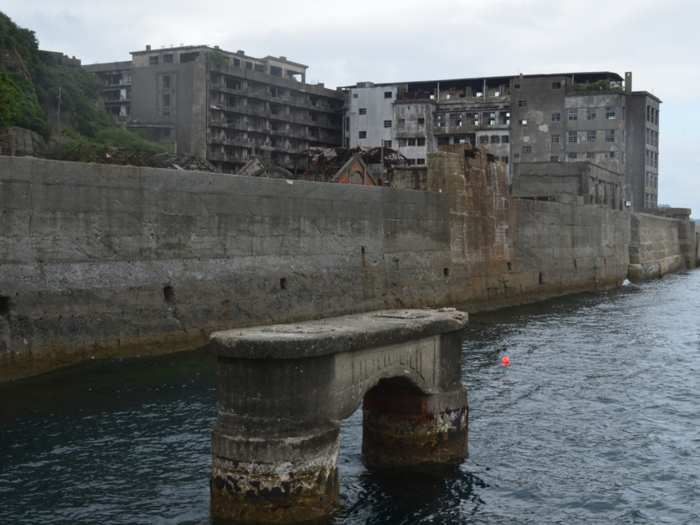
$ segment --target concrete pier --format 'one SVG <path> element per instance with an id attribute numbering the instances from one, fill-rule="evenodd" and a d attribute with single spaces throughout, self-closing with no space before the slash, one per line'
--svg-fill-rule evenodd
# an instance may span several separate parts
<path id="1" fill-rule="evenodd" d="M 303 323 L 217 332 L 210 339 L 219 363 L 219 418 L 212 430 L 213 470 L 211 484 L 211 515 L 241 521 L 291 523 L 320 517 L 331 513 L 340 500 L 336 462 L 340 445 L 340 422 L 363 405 L 363 457 L 368 468 L 391 468 L 452 461 L 467 456 L 467 393 L 461 382 L 461 345 L 468 314 L 451 309 L 384 311 Z"/>

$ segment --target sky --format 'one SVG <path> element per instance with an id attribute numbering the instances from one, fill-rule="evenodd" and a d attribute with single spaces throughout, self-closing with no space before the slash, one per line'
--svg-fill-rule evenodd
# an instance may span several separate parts
<path id="1" fill-rule="evenodd" d="M 700 217 L 700 29 L 698 25 L 700 2 L 688 0 L 589 0 L 585 2 L 556 0 L 444 0 L 432 2 L 412 0 L 356 0 L 340 3 L 305 0 L 202 0 L 196 2 L 177 0 L 109 0 L 0 0 L 0 8 L 17 24 L 35 31 L 42 49 L 56 51 L 81 59 L 83 64 L 130 60 L 130 51 L 174 45 L 217 45 L 228 51 L 243 50 L 252 57 L 281 56 L 308 66 L 307 82 L 322 82 L 331 88 L 369 81 L 378 83 L 470 77 L 593 71 L 633 72 L 633 90 L 652 92 L 663 101 L 660 112 L 659 203 L 694 209 L 693 217 Z"/>

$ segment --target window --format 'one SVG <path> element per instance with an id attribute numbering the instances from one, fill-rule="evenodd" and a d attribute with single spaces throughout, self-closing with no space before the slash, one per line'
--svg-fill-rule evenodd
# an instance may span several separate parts
<path id="1" fill-rule="evenodd" d="M 424 137 L 422 138 L 418 138 L 417 141 L 417 146 L 425 146 L 426 140 Z"/>
<path id="2" fill-rule="evenodd" d="M 616 108 L 614 107 L 606 107 L 605 110 L 605 118 L 608 120 L 614 120 L 616 117 Z"/>
<path id="3" fill-rule="evenodd" d="M 554 143 L 560 143 L 560 135 L 556 134 L 557 135 L 553 134 L 552 136 L 551 134 L 551 142 Z"/>
<path id="4" fill-rule="evenodd" d="M 425 159 L 423 158 L 417 158 L 416 160 L 416 164 L 419 165 L 425 165 Z"/>
<path id="5" fill-rule="evenodd" d="M 523 107 L 527 107 L 527 101 L 525 100 L 519 100 L 518 103 L 518 107 L 525 108 Z"/>
<path id="6" fill-rule="evenodd" d="M 510 163 L 509 162 L 509 157 L 507 156 L 503 156 L 502 158 L 501 156 L 501 161 L 506 164 Z"/>
<path id="7" fill-rule="evenodd" d="M 398 120 L 398 124 L 400 125 L 404 125 L 405 123 L 405 119 L 402 118 Z"/>
<path id="8" fill-rule="evenodd" d="M 597 108 L 588 108 L 587 111 L 587 120 L 595 120 L 597 116 Z"/>
<path id="9" fill-rule="evenodd" d="M 576 121 L 578 118 L 578 109 L 569 109 L 568 112 L 568 120 L 571 121 Z"/>
<path id="10" fill-rule="evenodd" d="M 519 120 L 519 127 L 523 127 L 521 128 L 527 127 L 527 120 L 525 119 L 521 119 L 523 120 Z"/>
<path id="11" fill-rule="evenodd" d="M 406 139 L 398 139 L 398 146 L 399 148 L 407 146 L 406 145 Z"/>
<path id="12" fill-rule="evenodd" d="M 481 135 L 479 139 L 480 139 L 479 142 L 481 144 L 488 144 L 489 142 L 489 137 L 485 135 Z"/>
<path id="13" fill-rule="evenodd" d="M 408 158 L 409 165 L 415 165 L 416 163 L 416 159 L 410 158 L 409 160 Z"/>
<path id="14" fill-rule="evenodd" d="M 607 158 L 615 158 L 615 152 L 613 151 L 609 152 L 604 153 L 604 157 Z"/>
<path id="15" fill-rule="evenodd" d="M 365 108 L 359 108 L 359 115 L 366 115 L 367 113 L 367 109 Z"/>
<path id="16" fill-rule="evenodd" d="M 605 141 L 608 142 L 615 142 L 615 130 L 606 130 L 605 133 Z"/>
<path id="17" fill-rule="evenodd" d="M 387 148 L 392 148 L 392 140 L 384 140 L 383 143 L 384 147 Z"/>
<path id="18" fill-rule="evenodd" d="M 651 122 L 651 106 L 647 105 L 646 110 L 647 108 L 647 122 Z"/>
<path id="19" fill-rule="evenodd" d="M 411 138 L 407 139 L 407 145 L 410 146 L 415 146 L 416 144 L 416 139 L 414 138 Z"/>
<path id="20" fill-rule="evenodd" d="M 359 138 L 361 139 L 365 139 L 367 136 L 367 132 L 365 131 L 359 131 Z"/>
<path id="21" fill-rule="evenodd" d="M 578 136 L 576 131 L 571 131 L 569 132 L 568 133 L 568 143 L 577 143 L 578 141 Z"/>
<path id="22" fill-rule="evenodd" d="M 163 94 L 163 106 L 165 107 L 169 107 L 170 105 L 170 94 Z"/>
<path id="23" fill-rule="evenodd" d="M 421 118 L 423 117 L 417 119 L 418 126 L 419 125 L 424 125 L 425 123 L 425 118 Z"/>
<path id="24" fill-rule="evenodd" d="M 596 155 L 594 152 L 587 152 L 586 155 L 586 159 L 595 159 Z"/>
<path id="25" fill-rule="evenodd" d="M 626 118 L 626 108 L 624 105 L 622 108 L 622 120 L 624 121 Z"/>
<path id="26" fill-rule="evenodd" d="M 384 92 L 384 98 L 387 99 L 391 99 L 392 97 L 392 92 Z"/>
<path id="27" fill-rule="evenodd" d="M 442 137 L 438 137 L 437 142 L 438 146 L 443 145 L 448 145 L 449 143 L 449 136 L 440 136 Z"/>
<path id="28" fill-rule="evenodd" d="M 492 144 L 499 144 L 500 142 L 500 136 L 496 135 L 492 135 L 490 138 L 491 145 Z"/>
<path id="29" fill-rule="evenodd" d="M 561 89 L 561 82 L 552 82 L 552 89 Z"/>
<path id="30" fill-rule="evenodd" d="M 156 56 L 151 56 L 153 57 L 149 57 L 149 65 L 152 66 L 157 66 L 158 64 L 158 57 Z"/>
<path id="31" fill-rule="evenodd" d="M 567 158 L 570 160 L 578 160 L 578 154 L 574 152 L 570 152 L 568 153 L 567 154 Z"/>
<path id="32" fill-rule="evenodd" d="M 173 54 L 166 54 L 163 56 L 164 60 L 164 64 L 172 64 L 173 62 Z"/>
<path id="33" fill-rule="evenodd" d="M 163 75 L 163 88 L 165 89 L 169 89 L 171 86 L 171 78 L 169 75 L 165 75 L 164 77 Z"/>
<path id="34" fill-rule="evenodd" d="M 466 144 L 467 142 L 467 137 L 463 135 L 459 136 L 454 136 L 453 139 L 453 144 Z"/>
<path id="35" fill-rule="evenodd" d="M 522 150 L 523 155 L 527 155 L 531 154 L 531 146 L 524 146 L 523 145 Z"/>
<path id="36" fill-rule="evenodd" d="M 514 153 L 513 155 L 513 159 L 515 160 L 519 160 L 520 158 L 520 154 L 518 153 Z"/>
<path id="37" fill-rule="evenodd" d="M 655 110 L 655 123 L 658 127 L 659 122 L 659 109 Z"/>
<path id="38" fill-rule="evenodd" d="M 559 122 L 561 119 L 561 114 L 559 113 L 553 113 L 552 112 L 551 117 L 552 122 Z"/>
<path id="39" fill-rule="evenodd" d="M 553 162 L 560 162 L 560 156 L 550 156 L 550 161 Z"/>
<path id="40" fill-rule="evenodd" d="M 520 84 L 514 84 L 514 89 L 520 89 Z"/>
<path id="41" fill-rule="evenodd" d="M 509 142 L 509 136 L 505 135 L 506 136 L 502 136 L 501 139 L 502 144 L 508 144 Z"/>
<path id="42" fill-rule="evenodd" d="M 353 98 L 358 98 L 358 94 L 357 93 L 353 93 Z"/>
<path id="43" fill-rule="evenodd" d="M 392 121 L 390 120 L 385 120 L 384 123 L 384 128 L 391 128 L 392 126 Z"/>
<path id="44" fill-rule="evenodd" d="M 586 138 L 587 142 L 593 143 L 596 142 L 596 137 L 597 133 L 594 129 L 594 131 L 587 131 L 587 133 Z"/>

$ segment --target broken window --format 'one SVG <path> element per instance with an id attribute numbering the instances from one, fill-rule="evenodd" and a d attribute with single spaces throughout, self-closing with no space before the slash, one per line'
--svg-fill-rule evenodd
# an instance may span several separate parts
<path id="1" fill-rule="evenodd" d="M 439 138 L 438 136 L 437 142 L 438 146 L 443 145 L 449 145 L 449 141 L 450 137 L 448 136 L 440 136 Z"/>
<path id="2" fill-rule="evenodd" d="M 393 95 L 391 91 L 387 92 L 384 92 L 384 98 L 387 99 L 391 99 Z"/>
<path id="3" fill-rule="evenodd" d="M 551 120 L 554 122 L 559 122 L 561 119 L 561 114 L 559 113 L 552 113 L 551 116 Z"/>
<path id="4" fill-rule="evenodd" d="M 613 151 L 609 152 L 604 153 L 604 157 L 607 158 L 615 158 L 615 152 Z"/>
<path id="5" fill-rule="evenodd" d="M 527 121 L 526 119 L 523 119 L 519 120 L 519 127 L 523 127 L 521 128 L 527 127 Z"/>
<path id="6" fill-rule="evenodd" d="M 577 143 L 578 141 L 578 136 L 576 131 L 571 131 L 569 132 L 568 133 L 568 143 Z"/>
<path id="7" fill-rule="evenodd" d="M 505 144 L 509 143 L 509 136 L 505 135 L 501 137 L 501 141 L 504 145 Z"/>
<path id="8" fill-rule="evenodd" d="M 367 132 L 365 131 L 359 131 L 359 138 L 361 139 L 365 139 L 367 136 Z"/>
<path id="9" fill-rule="evenodd" d="M 359 108 L 359 115 L 366 115 L 367 111 L 367 109 L 365 108 Z"/>
<path id="10" fill-rule="evenodd" d="M 398 146 L 399 148 L 407 146 L 406 145 L 406 139 L 398 139 Z"/>
<path id="11" fill-rule="evenodd" d="M 392 148 L 392 140 L 384 140 L 383 143 L 385 148 Z"/>
<path id="12" fill-rule="evenodd" d="M 235 58 L 233 60 L 233 66 L 236 67 L 240 67 L 241 65 L 241 63 L 239 59 Z"/>
<path id="13" fill-rule="evenodd" d="M 163 56 L 164 62 L 164 64 L 173 64 L 173 54 L 166 54 Z"/>
<path id="14" fill-rule="evenodd" d="M 568 120 L 571 121 L 576 121 L 578 118 L 578 109 L 569 109 L 568 112 Z"/>
<path id="15" fill-rule="evenodd" d="M 423 158 L 417 158 L 416 160 L 416 164 L 419 165 L 425 165 L 425 159 Z"/>
<path id="16" fill-rule="evenodd" d="M 417 120 L 418 125 L 424 125 L 425 123 L 425 118 L 419 117 Z"/>
<path id="17" fill-rule="evenodd" d="M 567 158 L 570 160 L 577 160 L 578 158 L 578 154 L 574 152 L 571 152 L 567 153 Z"/>
<path id="18" fill-rule="evenodd" d="M 392 121 L 390 120 L 385 120 L 384 123 L 384 128 L 391 128 L 392 126 Z"/>
<path id="19" fill-rule="evenodd" d="M 593 143 L 596 142 L 596 136 L 597 134 L 595 130 L 593 131 L 587 131 L 587 133 L 586 138 L 587 142 Z"/>
<path id="20" fill-rule="evenodd" d="M 274 76 L 281 77 L 283 76 L 283 72 L 282 68 L 270 65 L 270 75 Z"/>
<path id="21" fill-rule="evenodd" d="M 605 118 L 609 120 L 614 120 L 616 117 L 616 108 L 614 107 L 606 107 L 605 110 Z"/>
<path id="22" fill-rule="evenodd" d="M 561 89 L 561 82 L 552 82 L 552 89 Z"/>
<path id="23" fill-rule="evenodd" d="M 407 145 L 410 146 L 415 146 L 416 144 L 416 139 L 414 138 L 411 138 L 407 139 Z"/>
<path id="24" fill-rule="evenodd" d="M 560 135 L 558 134 L 554 134 L 552 135 L 551 136 L 551 142 L 554 143 L 560 143 Z"/>
<path id="25" fill-rule="evenodd" d="M 157 66 L 158 64 L 158 58 L 160 58 L 156 56 L 152 56 L 150 57 L 149 58 L 149 65 L 152 66 Z"/>
<path id="26" fill-rule="evenodd" d="M 560 156 L 550 156 L 550 161 L 553 162 L 560 162 Z"/>
<path id="27" fill-rule="evenodd" d="M 246 70 L 253 70 L 253 63 L 251 62 L 245 62 L 245 66 Z"/>
<path id="28" fill-rule="evenodd" d="M 523 145 L 522 150 L 523 155 L 527 155 L 531 154 L 531 146 L 524 146 Z"/>
<path id="29" fill-rule="evenodd" d="M 426 139 L 423 137 L 417 139 L 417 146 L 425 146 L 426 142 Z"/>
<path id="30" fill-rule="evenodd" d="M 505 163 L 506 164 L 510 163 L 509 162 L 509 157 L 507 156 L 503 156 L 502 158 L 501 156 L 501 161 Z"/>
<path id="31" fill-rule="evenodd" d="M 194 62 L 199 55 L 199 52 L 193 52 L 189 53 L 184 53 L 180 54 L 180 63 L 187 63 Z"/>
<path id="32" fill-rule="evenodd" d="M 491 145 L 492 144 L 499 144 L 500 142 L 500 136 L 498 135 L 492 135 L 490 138 Z"/>
<path id="33" fill-rule="evenodd" d="M 480 141 L 479 139 L 480 144 L 488 144 L 489 142 L 489 137 L 486 135 L 482 135 L 479 137 Z"/>
<path id="34" fill-rule="evenodd" d="M 597 116 L 597 108 L 588 108 L 587 111 L 587 120 L 595 120 Z"/>
<path id="35" fill-rule="evenodd" d="M 615 130 L 606 130 L 605 133 L 605 141 L 608 142 L 615 142 Z"/>
<path id="36" fill-rule="evenodd" d="M 261 64 L 255 64 L 254 67 L 254 71 L 264 73 L 265 71 L 265 65 Z"/>

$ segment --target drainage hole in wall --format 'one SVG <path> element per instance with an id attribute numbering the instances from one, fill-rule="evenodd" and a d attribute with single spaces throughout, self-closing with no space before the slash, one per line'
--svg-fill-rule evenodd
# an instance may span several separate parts
<path id="1" fill-rule="evenodd" d="M 280 287 L 282 290 L 286 290 L 287 288 L 287 279 L 285 278 L 281 278 L 280 281 Z"/>
<path id="2" fill-rule="evenodd" d="M 543 284 L 543 274 L 541 271 L 539 274 L 539 284 Z"/>
<path id="3" fill-rule="evenodd" d="M 445 278 L 450 276 L 450 268 L 444 268 L 443 273 Z"/>
<path id="4" fill-rule="evenodd" d="M 9 313 L 9 297 L 5 296 L 0 296 L 0 316 L 3 317 L 7 317 Z"/>
<path id="5" fill-rule="evenodd" d="M 175 301 L 175 293 L 172 287 L 170 286 L 165 286 L 163 289 L 163 293 L 165 301 L 168 303 L 174 303 Z"/>
<path id="6" fill-rule="evenodd" d="M 511 271 L 512 269 L 512 264 L 511 262 L 507 262 L 507 267 L 508 271 Z"/>

